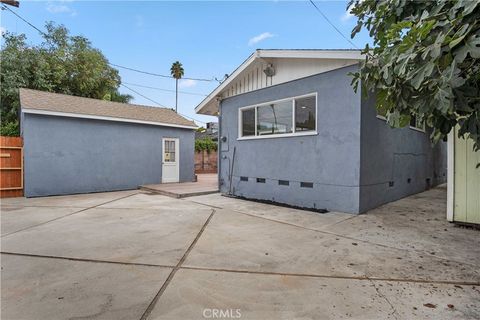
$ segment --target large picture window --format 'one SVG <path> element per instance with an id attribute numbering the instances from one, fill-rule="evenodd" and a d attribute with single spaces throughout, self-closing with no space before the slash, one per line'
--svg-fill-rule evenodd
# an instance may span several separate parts
<path id="1" fill-rule="evenodd" d="M 240 110 L 239 133 L 239 138 L 265 137 L 275 135 L 296 135 L 316 133 L 316 94 L 311 94 L 304 96 L 291 98 L 239 109 Z"/>

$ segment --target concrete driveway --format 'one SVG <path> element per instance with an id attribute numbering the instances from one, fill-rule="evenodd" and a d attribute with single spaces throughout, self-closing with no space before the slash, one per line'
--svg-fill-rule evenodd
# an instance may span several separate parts
<path id="1" fill-rule="evenodd" d="M 217 194 L 180 199 L 134 191 L 29 199 L 3 199 L 1 215 L 1 279 L 2 319 L 337 319 L 341 318 L 360 319 L 480 319 L 480 231 L 457 227 L 445 221 L 446 189 L 438 188 L 387 205 L 360 216 L 338 213 L 319 214 L 224 197 Z"/>

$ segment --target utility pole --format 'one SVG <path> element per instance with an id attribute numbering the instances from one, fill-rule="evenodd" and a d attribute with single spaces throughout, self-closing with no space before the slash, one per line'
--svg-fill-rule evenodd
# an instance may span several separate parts
<path id="1" fill-rule="evenodd" d="M 176 77 L 175 81 L 176 79 L 176 97 L 175 108 L 175 112 L 177 112 L 178 100 L 178 80 Z"/>

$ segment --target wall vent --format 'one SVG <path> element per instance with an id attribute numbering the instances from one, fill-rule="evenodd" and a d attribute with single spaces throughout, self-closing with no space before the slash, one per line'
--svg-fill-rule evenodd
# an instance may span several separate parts
<path id="1" fill-rule="evenodd" d="M 278 185 L 287 186 L 289 186 L 289 181 L 287 180 L 279 180 L 278 183 Z"/>
<path id="2" fill-rule="evenodd" d="M 248 177 L 242 176 L 240 177 L 240 181 L 248 181 Z"/>
<path id="3" fill-rule="evenodd" d="M 256 182 L 259 183 L 265 183 L 266 182 L 265 178 L 256 178 Z"/>
<path id="4" fill-rule="evenodd" d="M 305 188 L 313 188 L 313 183 L 311 182 L 300 182 L 300 187 Z"/>

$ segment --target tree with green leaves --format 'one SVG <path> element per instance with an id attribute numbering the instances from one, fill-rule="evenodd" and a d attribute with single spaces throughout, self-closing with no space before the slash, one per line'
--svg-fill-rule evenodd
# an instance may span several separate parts
<path id="1" fill-rule="evenodd" d="M 459 126 L 458 135 L 462 137 L 473 139 L 476 151 L 480 148 L 480 2 L 472 0 L 434 1 L 374 0 L 352 0 L 347 8 L 359 19 L 352 33 L 352 38 L 365 28 L 373 39 L 373 47 L 366 46 L 363 52 L 366 57 L 352 80 L 356 91 L 360 82 L 364 93 L 376 92 L 376 106 L 379 112 L 386 114 L 389 124 L 395 127 L 407 126 L 412 116 L 422 120 L 432 129 L 431 139 L 435 142 L 446 137 L 453 127 Z"/>
<path id="2" fill-rule="evenodd" d="M 21 87 L 59 93 L 127 103 L 133 96 L 121 94 L 117 91 L 121 81 L 117 70 L 110 66 L 105 56 L 98 49 L 93 48 L 89 40 L 81 36 L 72 36 L 64 26 L 57 26 L 52 23 L 46 23 L 46 31 L 42 36 L 44 41 L 38 45 L 31 45 L 27 43 L 27 37 L 23 34 L 16 35 L 7 32 L 3 34 L 4 42 L 1 52 L 0 70 L 1 94 L 0 106 L 1 130 L 0 135 L 18 135 L 18 117 L 20 104 L 18 90 Z"/>
<path id="3" fill-rule="evenodd" d="M 181 79 L 184 74 L 184 70 L 182 64 L 178 61 L 177 61 L 173 63 L 171 67 L 171 74 L 174 79 L 175 77 L 176 83 L 176 97 L 175 110 L 177 113 L 178 101 L 178 80 Z"/>

